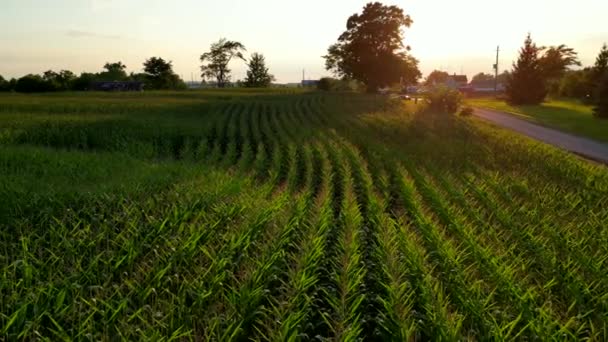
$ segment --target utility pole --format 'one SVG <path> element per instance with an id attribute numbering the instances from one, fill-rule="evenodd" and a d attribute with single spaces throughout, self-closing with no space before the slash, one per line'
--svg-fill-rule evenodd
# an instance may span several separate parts
<path id="1" fill-rule="evenodd" d="M 494 86 L 494 90 L 495 96 L 497 93 L 497 87 L 498 83 L 497 80 L 498 76 L 499 60 L 499 46 L 497 46 L 496 55 L 496 62 L 494 65 L 495 75 Z"/>

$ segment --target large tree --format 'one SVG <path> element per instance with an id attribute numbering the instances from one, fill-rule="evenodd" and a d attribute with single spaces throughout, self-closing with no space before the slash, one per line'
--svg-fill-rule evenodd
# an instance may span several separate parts
<path id="1" fill-rule="evenodd" d="M 518 60 L 513 65 L 513 69 L 507 83 L 506 90 L 507 100 L 513 104 L 538 104 L 542 102 L 547 95 L 545 79 L 541 65 L 539 55 L 542 49 L 535 44 L 532 40 L 529 33 L 520 52 Z"/>
<path id="2" fill-rule="evenodd" d="M 247 64 L 249 68 L 247 72 L 247 76 L 244 82 L 246 87 L 255 87 L 259 88 L 264 87 L 269 87 L 275 79 L 273 75 L 269 73 L 269 69 L 266 67 L 265 58 L 262 54 L 256 53 L 252 53 L 250 60 Z"/>
<path id="3" fill-rule="evenodd" d="M 377 2 L 366 4 L 361 14 L 354 14 L 348 19 L 345 32 L 338 38 L 338 42 L 329 47 L 327 55 L 325 57 L 327 70 L 334 72 L 338 77 L 357 80 L 365 84 L 370 92 L 376 92 L 378 88 L 391 85 L 401 81 L 407 84 L 415 83 L 420 76 L 417 60 L 408 54 L 409 48 L 404 45 L 404 39 L 403 30 L 412 25 L 412 19 L 400 8 L 396 6 L 387 6 Z"/>
<path id="4" fill-rule="evenodd" d="M 105 71 L 99 74 L 99 79 L 102 81 L 121 81 L 126 80 L 128 76 L 126 72 L 126 65 L 119 61 L 119 62 L 110 63 L 106 63 L 104 66 Z"/>
<path id="5" fill-rule="evenodd" d="M 551 94 L 558 94 L 560 86 L 560 81 L 564 76 L 571 66 L 580 66 L 581 64 L 574 49 L 570 48 L 563 44 L 558 46 L 552 46 L 546 49 L 539 60 L 542 72 L 546 82 L 547 88 Z"/>
<path id="6" fill-rule="evenodd" d="M 182 81 L 177 74 L 175 74 L 172 68 L 172 61 L 166 61 L 162 58 L 158 57 L 151 57 L 144 62 L 144 78 L 148 89 L 171 89 L 182 88 Z M 131 78 L 138 78 L 137 75 L 132 75 Z"/>
<path id="7" fill-rule="evenodd" d="M 545 78 L 548 80 L 555 80 L 561 78 L 571 66 L 580 66 L 581 64 L 578 58 L 577 52 L 563 44 L 558 46 L 552 46 L 546 49 L 539 61 Z"/>
<path id="8" fill-rule="evenodd" d="M 425 81 L 425 85 L 431 86 L 439 84 L 443 84 L 448 80 L 449 76 L 449 75 L 446 71 L 433 70 L 427 77 Z"/>
<path id="9" fill-rule="evenodd" d="M 243 44 L 236 41 L 231 41 L 223 38 L 211 45 L 210 51 L 201 55 L 200 60 L 202 64 L 201 69 L 202 72 L 201 77 L 204 79 L 215 78 L 218 87 L 223 88 L 230 79 L 230 74 L 231 70 L 227 67 L 232 59 L 237 58 L 246 61 L 242 53 L 246 50 Z"/>
<path id="10" fill-rule="evenodd" d="M 49 83 L 49 88 L 56 90 L 65 91 L 72 89 L 72 85 L 76 78 L 76 75 L 72 72 L 68 70 L 61 70 L 60 72 L 56 72 L 49 70 L 43 73 L 43 79 Z"/>

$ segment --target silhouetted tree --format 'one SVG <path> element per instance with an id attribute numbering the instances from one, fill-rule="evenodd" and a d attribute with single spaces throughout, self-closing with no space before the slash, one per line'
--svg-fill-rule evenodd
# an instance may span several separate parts
<path id="1" fill-rule="evenodd" d="M 265 57 L 261 54 L 257 53 L 253 53 L 248 64 L 247 64 L 249 68 L 247 72 L 247 76 L 243 84 L 247 87 L 269 87 L 275 79 L 273 75 L 269 73 L 269 70 L 266 66 L 265 61 Z"/>
<path id="2" fill-rule="evenodd" d="M 547 94 L 544 75 L 539 59 L 539 54 L 542 48 L 537 47 L 531 38 L 529 33 L 520 52 L 518 60 L 513 65 L 513 70 L 507 83 L 506 90 L 507 100 L 513 104 L 538 104 L 542 102 Z"/>
<path id="3" fill-rule="evenodd" d="M 39 75 L 29 74 L 18 79 L 15 85 L 15 91 L 25 93 L 46 92 L 55 90 L 51 84 Z"/>
<path id="4" fill-rule="evenodd" d="M 319 80 L 319 81 L 317 85 L 317 89 L 325 91 L 328 91 L 333 90 L 334 87 L 337 82 L 337 80 L 333 78 L 329 77 L 324 77 Z"/>
<path id="5" fill-rule="evenodd" d="M 47 70 L 49 71 L 44 72 L 42 77 L 45 81 L 49 83 L 49 87 L 53 90 L 64 91 L 71 90 L 73 87 L 73 83 L 76 79 L 76 75 L 72 72 L 68 70 L 62 70 L 59 72 L 55 72 L 51 70 Z"/>
<path id="6" fill-rule="evenodd" d="M 106 63 L 104 66 L 105 71 L 99 74 L 98 79 L 100 81 L 119 81 L 126 80 L 128 76 L 126 72 L 126 66 L 121 61 L 113 63 Z"/>
<path id="7" fill-rule="evenodd" d="M 563 76 L 570 66 L 580 66 L 581 64 L 577 56 L 578 56 L 577 52 L 563 44 L 562 45 L 549 47 L 539 60 L 544 76 L 547 80 L 556 80 Z"/>
<path id="8" fill-rule="evenodd" d="M 471 81 L 472 84 L 478 83 L 482 83 L 487 82 L 494 81 L 495 76 L 491 74 L 487 74 L 482 72 L 473 76 L 473 77 Z"/>
<path id="9" fill-rule="evenodd" d="M 606 72 L 608 72 L 608 46 L 604 43 L 601 50 L 596 59 L 595 63 L 593 67 L 593 76 L 592 74 L 593 81 L 598 83 L 603 77 Z"/>
<path id="10" fill-rule="evenodd" d="M 556 94 L 559 92 L 560 80 L 571 66 L 580 66 L 581 64 L 574 49 L 570 48 L 562 44 L 563 45 L 549 47 L 544 52 L 542 56 L 539 60 L 542 72 L 546 82 L 547 88 L 551 94 Z"/>
<path id="11" fill-rule="evenodd" d="M 444 84 L 447 80 L 449 76 L 450 75 L 446 72 L 437 70 L 433 70 L 427 77 L 425 81 L 425 84 L 431 86 L 431 85 Z"/>
<path id="12" fill-rule="evenodd" d="M 144 63 L 144 68 L 145 74 L 143 74 L 146 84 L 146 88 L 153 89 L 177 89 L 184 88 L 185 86 L 184 82 L 180 79 L 178 75 L 173 72 L 171 61 L 166 61 L 159 57 L 154 57 L 147 59 Z M 140 80 L 137 74 L 132 74 L 131 77 L 134 80 Z"/>
<path id="13" fill-rule="evenodd" d="M 1 74 L 0 77 L 0 92 L 3 92 L 10 91 L 10 85 L 9 81 L 5 80 L 2 76 Z"/>
<path id="14" fill-rule="evenodd" d="M 227 67 L 233 58 L 237 58 L 245 61 L 245 59 L 242 52 L 246 50 L 242 43 L 235 41 L 230 41 L 223 38 L 211 45 L 210 51 L 205 53 L 200 57 L 202 74 L 201 75 L 202 79 L 214 78 L 216 79 L 218 87 L 223 88 L 230 79 L 230 74 L 231 70 Z"/>
<path id="15" fill-rule="evenodd" d="M 378 2 L 366 4 L 361 14 L 354 14 L 347 21 L 347 30 L 338 38 L 338 42 L 330 46 L 327 53 L 324 57 L 326 61 L 326 69 L 343 78 L 358 80 L 366 85 L 368 91 L 375 92 L 378 88 L 391 85 L 401 81 L 407 84 L 415 83 L 420 76 L 418 68 L 418 61 L 408 54 L 409 47 L 404 46 L 403 29 L 409 27 L 412 23 L 410 16 L 405 14 L 403 10 L 396 6 L 386 6 Z"/>
<path id="16" fill-rule="evenodd" d="M 73 90 L 80 91 L 89 90 L 93 82 L 99 79 L 99 75 L 98 74 L 90 73 L 81 73 L 81 75 L 75 78 L 72 82 L 71 89 Z"/>
<path id="17" fill-rule="evenodd" d="M 599 82 L 597 94 L 597 100 L 596 105 L 593 112 L 594 116 L 601 118 L 608 119 L 608 72 L 604 72 L 603 76 Z"/>

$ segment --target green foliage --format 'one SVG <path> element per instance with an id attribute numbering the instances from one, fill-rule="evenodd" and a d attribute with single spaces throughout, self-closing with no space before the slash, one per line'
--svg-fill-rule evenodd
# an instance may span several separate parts
<path id="1" fill-rule="evenodd" d="M 104 66 L 105 71 L 98 74 L 97 79 L 99 81 L 122 81 L 126 80 L 128 76 L 126 72 L 126 66 L 121 61 L 112 63 L 107 62 Z"/>
<path id="2" fill-rule="evenodd" d="M 520 118 L 527 119 L 535 123 L 539 123 L 560 130 L 604 142 L 608 142 L 608 122 L 598 120 L 592 115 L 593 111 L 593 106 L 584 101 L 572 100 L 550 100 L 538 105 L 511 105 L 503 101 L 489 98 L 479 98 L 477 99 L 467 99 L 467 102 L 475 107 L 481 107 L 519 114 Z"/>
<path id="3" fill-rule="evenodd" d="M 324 91 L 329 91 L 334 89 L 335 85 L 338 80 L 328 77 L 324 77 L 319 80 L 317 87 L 318 89 Z"/>
<path id="4" fill-rule="evenodd" d="M 549 81 L 549 82 L 557 80 L 563 76 L 570 66 L 580 66 L 581 64 L 578 58 L 577 52 L 563 44 L 556 46 L 552 46 L 546 49 L 539 61 L 545 79 Z"/>
<path id="5" fill-rule="evenodd" d="M 365 84 L 370 92 L 376 92 L 380 87 L 389 86 L 400 82 L 409 83 L 415 83 L 420 76 L 417 60 L 407 53 L 409 49 L 404 46 L 403 29 L 411 26 L 412 19 L 400 8 L 396 6 L 385 6 L 378 2 L 366 4 L 361 14 L 354 14 L 347 21 L 347 29 L 338 39 L 337 43 L 329 47 L 328 52 L 324 57 L 326 61 L 326 68 L 342 78 L 354 79 Z"/>
<path id="6" fill-rule="evenodd" d="M 185 85 L 178 75 L 173 72 L 171 61 L 166 61 L 159 57 L 151 57 L 144 62 L 144 70 L 145 74 L 138 77 L 137 75 L 131 75 L 130 79 L 134 79 L 144 81 L 147 89 L 165 89 L 163 90 L 172 89 L 184 89 Z"/>
<path id="7" fill-rule="evenodd" d="M 469 106 L 464 106 L 460 111 L 459 115 L 462 116 L 467 117 L 473 115 L 474 111 L 473 107 Z"/>
<path id="8" fill-rule="evenodd" d="M 604 75 L 598 86 L 597 101 L 593 111 L 594 116 L 599 118 L 608 119 L 608 70 Z"/>
<path id="9" fill-rule="evenodd" d="M 248 64 L 247 76 L 244 82 L 245 87 L 256 88 L 264 88 L 269 87 L 274 80 L 275 80 L 274 75 L 270 74 L 265 62 L 265 57 L 261 54 L 257 53 L 253 53 Z"/>
<path id="10" fill-rule="evenodd" d="M 473 76 L 472 80 L 471 78 L 471 83 L 473 84 L 481 82 L 487 82 L 494 81 L 495 78 L 494 75 L 488 74 L 482 72 Z"/>
<path id="11" fill-rule="evenodd" d="M 425 81 L 425 84 L 429 86 L 444 84 L 447 80 L 449 76 L 449 74 L 448 73 L 443 71 L 433 70 L 427 77 Z"/>
<path id="12" fill-rule="evenodd" d="M 453 114 L 457 112 L 461 105 L 463 100 L 462 94 L 458 90 L 451 89 L 445 86 L 438 86 L 431 89 L 426 95 L 427 99 L 429 103 L 428 109 L 432 112 L 439 113 L 446 113 Z"/>
<path id="13" fill-rule="evenodd" d="M 18 79 L 15 85 L 15 91 L 25 93 L 30 93 L 43 92 L 54 91 L 57 89 L 55 84 L 50 82 L 39 75 L 29 74 Z"/>
<path id="14" fill-rule="evenodd" d="M 231 71 L 228 66 L 232 59 L 237 58 L 245 61 L 243 54 L 245 48 L 242 43 L 235 41 L 230 41 L 222 37 L 218 42 L 212 44 L 209 52 L 202 54 L 200 58 L 201 64 L 201 76 L 203 80 L 210 79 L 215 79 L 219 88 L 224 88 L 230 80 L 230 73 Z"/>
<path id="15" fill-rule="evenodd" d="M 513 64 L 513 70 L 510 75 L 506 88 L 507 99 L 510 103 L 519 105 L 522 104 L 539 104 L 544 100 L 547 94 L 545 79 L 539 54 L 543 50 L 534 44 L 529 33 L 519 55 L 517 62 Z"/>
<path id="16" fill-rule="evenodd" d="M 319 80 L 317 85 L 317 89 L 324 91 L 335 91 L 350 92 L 354 91 L 357 92 L 366 88 L 358 82 L 353 80 L 347 80 L 343 79 L 341 80 L 329 77 L 324 77 Z"/>
<path id="17" fill-rule="evenodd" d="M 9 82 L 10 81 L 5 80 L 2 76 L 1 74 L 0 76 L 0 92 L 6 92 L 11 90 L 11 86 Z"/>
<path id="18" fill-rule="evenodd" d="M 454 341 L 463 340 L 606 340 L 606 276 L 608 171 L 562 151 L 475 120 L 424 113 L 412 104 L 377 95 L 311 92 L 299 90 L 227 89 L 185 92 L 14 94 L 0 94 L 0 340 L 274 340 Z"/>
<path id="19" fill-rule="evenodd" d="M 562 78 L 559 85 L 559 96 L 564 97 L 575 98 L 590 101 L 595 91 L 592 80 L 592 68 L 586 68 L 581 70 L 568 71 Z"/>
<path id="20" fill-rule="evenodd" d="M 608 72 L 608 45 L 604 44 L 596 59 L 595 63 L 593 67 L 593 80 L 597 86 L 601 80 L 604 74 Z"/>

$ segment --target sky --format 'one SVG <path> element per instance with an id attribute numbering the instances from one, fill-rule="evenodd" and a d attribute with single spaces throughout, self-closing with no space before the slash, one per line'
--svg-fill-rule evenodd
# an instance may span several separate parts
<path id="1" fill-rule="evenodd" d="M 140 72 L 145 58 L 159 56 L 173 62 L 174 70 L 186 80 L 199 80 L 199 58 L 213 42 L 223 37 L 242 42 L 249 53 L 259 52 L 265 55 L 270 70 L 280 82 L 300 82 L 304 68 L 308 80 L 332 75 L 325 70 L 322 55 L 344 30 L 348 16 L 360 11 L 369 0 L 223 0 L 219 1 L 199 0 L 0 0 L 0 74 L 7 78 L 50 70 L 68 69 L 77 72 L 99 72 L 105 62 L 123 61 L 129 72 Z M 592 64 L 603 43 L 608 41 L 608 25 L 605 18 L 608 8 L 608 0 L 501 0 L 409 0 L 382 2 L 400 6 L 414 21 L 412 27 L 406 30 L 404 43 L 412 47 L 411 54 L 420 61 L 420 68 L 424 75 L 435 69 L 472 76 L 479 72 L 491 72 L 497 48 L 500 44 L 500 69 L 510 68 L 527 33 L 541 46 L 565 44 L 575 49 L 584 65 Z M 234 79 L 245 78 L 246 67 L 243 62 L 235 62 L 231 64 Z"/>

